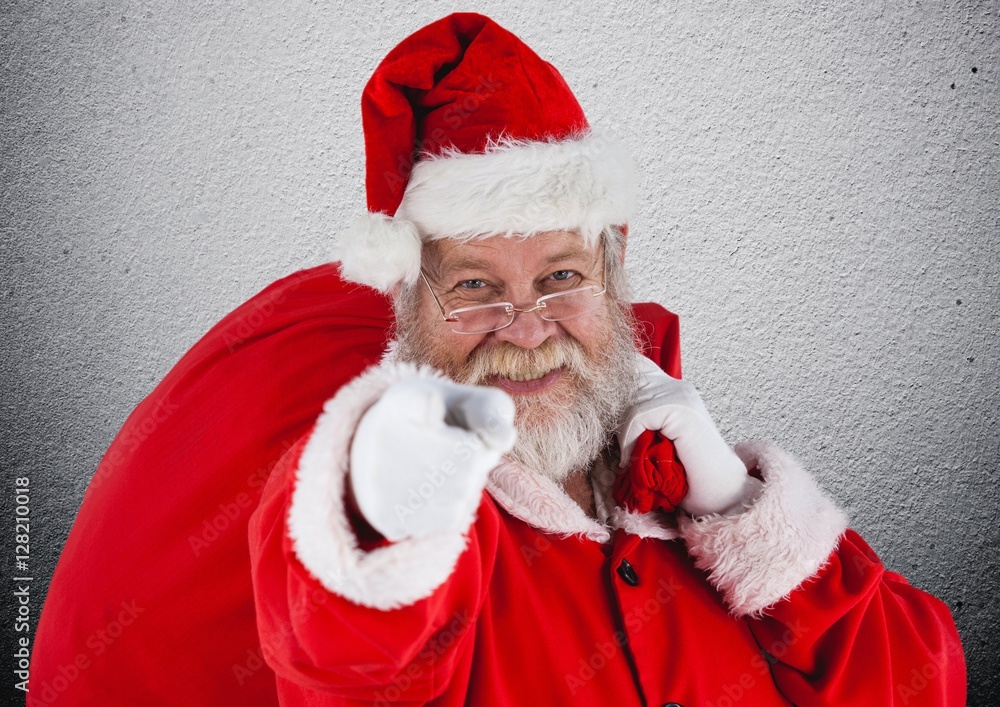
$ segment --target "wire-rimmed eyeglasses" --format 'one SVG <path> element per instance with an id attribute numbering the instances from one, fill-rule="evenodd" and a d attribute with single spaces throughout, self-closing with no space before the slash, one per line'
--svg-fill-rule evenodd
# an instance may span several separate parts
<path id="1" fill-rule="evenodd" d="M 562 321 L 578 317 L 594 309 L 598 302 L 598 298 L 606 292 L 605 277 L 605 265 L 602 258 L 601 286 L 584 286 L 539 297 L 532 308 L 519 309 L 509 302 L 500 302 L 464 307 L 452 310 L 446 314 L 441 302 L 431 286 L 422 268 L 420 272 L 421 277 L 434 299 L 443 319 L 451 324 L 454 332 L 461 334 L 484 334 L 504 328 L 512 324 L 517 314 L 524 314 L 537 311 L 542 319 L 548 321 Z"/>

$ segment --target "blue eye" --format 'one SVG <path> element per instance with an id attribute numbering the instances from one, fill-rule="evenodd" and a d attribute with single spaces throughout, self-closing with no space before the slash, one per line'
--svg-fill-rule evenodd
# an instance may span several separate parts
<path id="1" fill-rule="evenodd" d="M 479 279 L 471 279 L 469 280 L 460 281 L 456 286 L 456 288 L 461 289 L 480 289 L 485 286 L 485 282 Z"/>
<path id="2" fill-rule="evenodd" d="M 562 281 L 570 279 L 577 274 L 575 271 L 569 270 L 560 270 L 552 273 L 551 278 L 558 281 Z"/>

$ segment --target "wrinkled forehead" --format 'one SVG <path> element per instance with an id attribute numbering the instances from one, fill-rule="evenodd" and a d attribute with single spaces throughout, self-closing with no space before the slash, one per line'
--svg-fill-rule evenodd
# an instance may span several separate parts
<path id="1" fill-rule="evenodd" d="M 520 272 L 532 272 L 556 265 L 570 266 L 584 268 L 596 262 L 602 249 L 600 244 L 588 246 L 580 235 L 572 231 L 553 231 L 526 236 L 495 236 L 473 240 L 441 239 L 426 243 L 423 248 L 422 264 L 427 271 L 439 277 L 462 271 L 475 270 L 514 275 Z"/>

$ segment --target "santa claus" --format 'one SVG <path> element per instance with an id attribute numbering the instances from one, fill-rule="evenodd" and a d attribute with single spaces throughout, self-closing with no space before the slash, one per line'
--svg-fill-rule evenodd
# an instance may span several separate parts
<path id="1" fill-rule="evenodd" d="M 313 348 L 295 329 L 308 307 L 280 307 L 282 324 L 229 342 L 228 347 L 287 371 L 286 355 L 307 361 L 257 395 L 277 405 L 314 380 L 326 399 L 273 412 L 283 423 L 236 430 L 240 449 L 266 447 L 267 454 L 240 451 L 205 465 L 200 492 L 213 501 L 242 488 L 220 480 L 235 461 L 272 460 L 224 532 L 250 550 L 220 571 L 209 562 L 170 565 L 193 588 L 202 576 L 221 597 L 193 610 L 230 621 L 187 649 L 202 669 L 162 678 L 179 659 L 141 641 L 147 630 L 131 628 L 88 663 L 132 672 L 113 695 L 168 704 L 391 705 L 674 705 L 965 704 L 965 667 L 957 632 L 947 607 L 885 568 L 835 505 L 794 460 L 769 443 L 725 444 L 694 388 L 680 378 L 676 316 L 655 305 L 632 305 L 623 263 L 636 180 L 630 159 L 614 139 L 593 129 L 561 75 L 512 34 L 484 16 L 462 12 L 435 22 L 402 41 L 379 65 L 362 95 L 369 212 L 339 237 L 340 271 L 302 277 L 293 287 L 325 295 L 327 343 Z M 199 630 L 174 593 L 154 590 L 164 568 L 132 591 L 142 596 L 134 625 L 165 625 L 169 643 Z M 55 649 L 35 665 L 34 684 L 55 696 L 102 694 L 82 670 L 60 690 Z M 73 613 L 65 600 L 45 616 L 39 632 L 67 656 L 89 623 L 74 619 L 72 638 L 55 639 L 52 616 Z M 245 547 L 200 537 L 190 552 L 220 558 Z M 180 535 L 204 519 L 205 508 L 170 518 Z M 203 354 L 187 364 L 188 384 L 212 370 Z M 82 576 L 84 562 L 63 556 L 63 577 Z M 202 430 L 205 446 L 227 440 Z M 188 483 L 184 499 L 200 491 Z"/>

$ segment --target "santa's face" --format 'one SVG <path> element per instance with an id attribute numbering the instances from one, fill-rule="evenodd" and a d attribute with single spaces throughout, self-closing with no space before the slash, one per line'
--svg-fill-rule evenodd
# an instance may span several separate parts
<path id="1" fill-rule="evenodd" d="M 510 325 L 489 333 L 463 334 L 454 331 L 451 323 L 444 321 L 437 303 L 428 288 L 420 288 L 406 311 L 399 311 L 399 352 L 402 358 L 428 363 L 443 370 L 458 382 L 499 387 L 513 397 L 517 411 L 518 442 L 511 457 L 534 470 L 557 479 L 589 464 L 606 443 L 634 389 L 634 345 L 629 324 L 620 307 L 607 295 L 595 298 L 590 309 L 571 319 L 546 322 L 537 311 L 517 314 Z M 559 231 L 522 238 L 495 237 L 465 242 L 447 239 L 426 245 L 423 264 L 429 285 L 445 312 L 492 302 L 510 302 L 518 309 L 531 309 L 540 297 L 589 285 L 602 290 L 603 247 L 585 247 L 579 234 Z"/>

